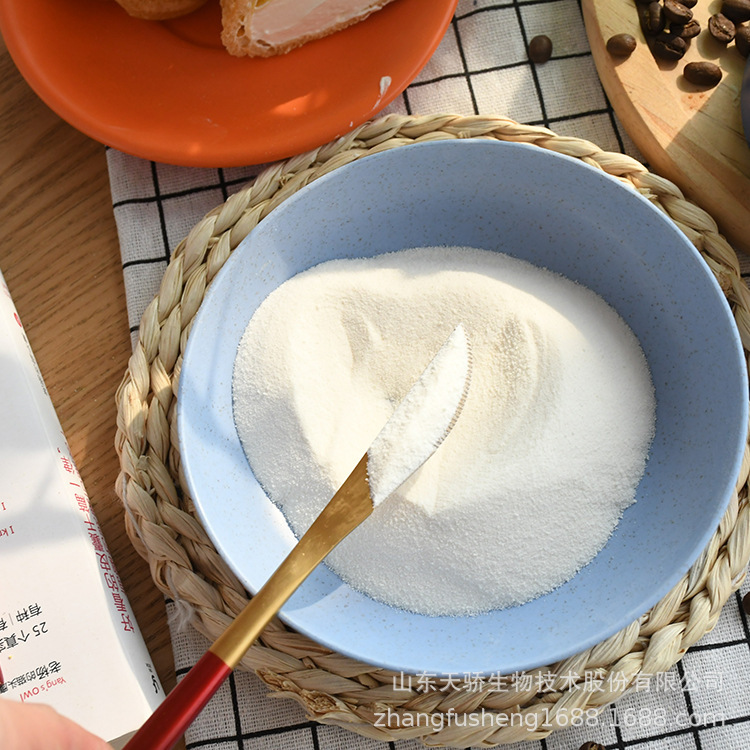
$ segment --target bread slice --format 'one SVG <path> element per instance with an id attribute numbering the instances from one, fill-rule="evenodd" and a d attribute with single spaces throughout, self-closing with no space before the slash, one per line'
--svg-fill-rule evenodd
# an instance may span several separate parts
<path id="1" fill-rule="evenodd" d="M 285 53 L 312 40 L 323 37 L 361 21 L 394 0 L 221 0 L 223 28 L 222 42 L 231 55 L 268 57 Z"/>
<path id="2" fill-rule="evenodd" d="M 128 14 L 137 18 L 148 20 L 165 20 L 175 18 L 190 13 L 202 6 L 207 0 L 117 0 L 118 4 L 122 6 Z"/>

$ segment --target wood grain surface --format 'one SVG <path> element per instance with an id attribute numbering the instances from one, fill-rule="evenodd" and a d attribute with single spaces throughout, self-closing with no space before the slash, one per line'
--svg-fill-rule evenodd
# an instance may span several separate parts
<path id="1" fill-rule="evenodd" d="M 745 61 L 732 44 L 725 46 L 715 41 L 707 31 L 707 19 L 720 8 L 720 0 L 699 0 L 693 11 L 702 28 L 700 35 L 692 40 L 684 58 L 677 63 L 656 61 L 641 30 L 634 0 L 582 0 L 585 24 L 597 70 L 614 109 L 629 135 L 642 153 L 650 169 L 677 184 L 686 196 L 710 213 L 717 222 L 720 230 L 737 249 L 750 254 L 750 151 L 742 127 L 739 101 Z M 723 69 L 722 81 L 715 88 L 707 89 L 690 84 L 683 76 L 684 65 L 690 61 L 713 61 Z M 627 59 L 613 57 L 605 50 L 606 41 L 615 33 L 630 33 L 638 42 L 635 52 Z"/>
<path id="2" fill-rule="evenodd" d="M 79 470 L 165 690 L 169 691 L 176 682 L 163 598 L 153 584 L 147 564 L 137 555 L 125 532 L 122 507 L 113 490 L 119 467 L 114 445 L 116 412 L 113 398 L 131 352 L 118 241 L 111 200 L 104 147 L 65 124 L 38 99 L 18 73 L 0 37 L 0 266 L 20 315 Z"/>

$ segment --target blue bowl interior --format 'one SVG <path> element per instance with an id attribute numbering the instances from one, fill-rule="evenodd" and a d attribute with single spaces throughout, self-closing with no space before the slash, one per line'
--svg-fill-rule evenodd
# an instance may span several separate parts
<path id="1" fill-rule="evenodd" d="M 276 208 L 241 244 L 214 281 L 193 324 L 180 378 L 178 421 L 183 469 L 200 516 L 217 549 L 249 590 L 257 591 L 296 541 L 283 518 L 254 479 L 236 434 L 232 414 L 231 375 L 238 343 L 254 310 L 273 289 L 298 272 L 329 259 L 368 256 L 413 246 L 458 245 L 501 251 L 554 270 L 595 290 L 617 310 L 638 336 L 650 366 L 657 396 L 657 429 L 645 475 L 638 488 L 637 498 L 600 554 L 563 587 L 524 605 L 472 617 L 424 617 L 381 604 L 349 588 L 325 566 L 320 566 L 283 609 L 280 616 L 292 627 L 337 651 L 365 662 L 411 673 L 460 674 L 469 672 L 508 673 L 552 663 L 594 645 L 639 618 L 677 583 L 707 544 L 727 506 L 739 468 L 747 426 L 747 373 L 733 317 L 711 272 L 690 243 L 656 207 L 617 180 L 576 160 L 522 144 L 477 140 L 418 144 L 368 156 L 315 181 Z"/>

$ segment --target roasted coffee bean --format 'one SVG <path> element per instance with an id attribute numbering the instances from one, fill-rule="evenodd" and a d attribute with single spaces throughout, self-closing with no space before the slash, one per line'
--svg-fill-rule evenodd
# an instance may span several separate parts
<path id="1" fill-rule="evenodd" d="M 697 5 L 698 0 L 681 0 L 682 4 L 687 7 L 691 9 Z"/>
<path id="2" fill-rule="evenodd" d="M 750 20 L 750 0 L 723 0 L 721 11 L 725 16 L 736 23 L 741 23 Z"/>
<path id="3" fill-rule="evenodd" d="M 652 47 L 653 54 L 658 58 L 669 61 L 675 61 L 681 59 L 685 53 L 687 48 L 687 44 L 686 40 L 678 36 L 672 35 L 666 32 L 662 32 L 654 41 Z"/>
<path id="4" fill-rule="evenodd" d="M 604 746 L 599 743 L 593 742 L 585 742 L 578 750 L 607 750 Z"/>
<path id="5" fill-rule="evenodd" d="M 641 23 L 643 30 L 646 35 L 655 37 L 663 31 L 666 25 L 662 4 L 654 0 L 643 10 L 641 18 Z"/>
<path id="6" fill-rule="evenodd" d="M 742 602 L 743 609 L 746 614 L 750 614 L 750 593 L 748 593 L 743 597 Z"/>
<path id="7" fill-rule="evenodd" d="M 670 25 L 670 33 L 687 40 L 697 37 L 701 30 L 700 23 L 695 19 L 693 19 L 686 24 L 682 25 Z"/>
<path id="8" fill-rule="evenodd" d="M 743 57 L 748 58 L 750 55 L 750 27 L 741 26 L 737 28 L 735 39 L 735 46 L 737 50 Z"/>
<path id="9" fill-rule="evenodd" d="M 663 5 L 663 12 L 667 22 L 678 24 L 686 24 L 693 18 L 693 12 L 682 3 L 675 0 L 664 0 Z"/>
<path id="10" fill-rule="evenodd" d="M 686 64 L 683 73 L 684 77 L 690 82 L 697 85 L 707 87 L 714 87 L 719 83 L 722 77 L 722 72 L 719 66 L 710 62 L 705 61 L 701 62 L 693 62 Z"/>
<path id="11" fill-rule="evenodd" d="M 529 46 L 529 58 L 535 63 L 539 64 L 547 62 L 550 58 L 552 53 L 552 42 L 548 36 L 544 35 L 538 35 L 531 39 Z"/>
<path id="12" fill-rule="evenodd" d="M 637 45 L 635 38 L 631 35 L 626 33 L 621 33 L 610 37 L 606 44 L 606 49 L 611 55 L 619 57 L 629 57 L 635 49 Z"/>
<path id="13" fill-rule="evenodd" d="M 736 30 L 734 22 L 721 13 L 716 13 L 709 18 L 708 27 L 710 35 L 717 41 L 726 45 L 734 39 Z"/>

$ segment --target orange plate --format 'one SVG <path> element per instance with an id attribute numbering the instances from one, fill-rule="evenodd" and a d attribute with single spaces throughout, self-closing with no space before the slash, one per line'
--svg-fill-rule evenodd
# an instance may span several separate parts
<path id="1" fill-rule="evenodd" d="M 185 166 L 240 166 L 272 161 L 311 149 L 343 134 L 370 118 L 404 90 L 436 49 L 454 13 L 457 0 L 396 0 L 361 23 L 280 56 L 266 59 L 231 57 L 220 43 L 221 16 L 218 0 L 211 0 L 198 11 L 173 21 L 158 22 L 133 19 L 113 0 L 0 0 L 0 26 L 10 53 L 23 76 L 43 101 L 61 117 L 92 138 L 139 157 Z M 381 95 L 381 81 L 390 76 L 391 84 Z"/>

